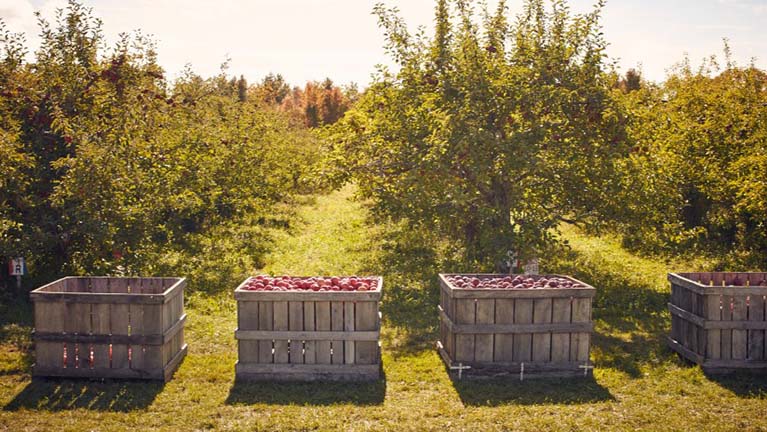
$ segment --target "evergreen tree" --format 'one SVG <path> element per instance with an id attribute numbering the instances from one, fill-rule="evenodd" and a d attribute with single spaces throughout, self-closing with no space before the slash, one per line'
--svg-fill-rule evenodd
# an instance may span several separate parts
<path id="1" fill-rule="evenodd" d="M 239 102 L 246 102 L 248 97 L 248 87 L 247 82 L 245 79 L 243 75 L 241 75 L 237 83 L 238 97 Z"/>

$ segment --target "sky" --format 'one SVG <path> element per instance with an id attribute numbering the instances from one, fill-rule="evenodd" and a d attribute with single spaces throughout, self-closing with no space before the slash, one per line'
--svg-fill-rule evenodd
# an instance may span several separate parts
<path id="1" fill-rule="evenodd" d="M 251 83 L 270 73 L 281 73 L 289 83 L 300 85 L 309 80 L 321 80 L 327 77 L 340 84 L 355 82 L 362 87 L 368 84 L 377 64 L 391 64 L 383 48 L 383 33 L 371 11 L 377 2 L 397 7 L 412 30 L 421 25 L 433 30 L 433 0 L 115 0 L 82 0 L 102 21 L 107 42 L 114 42 L 120 33 L 140 30 L 156 39 L 159 61 L 172 80 L 188 63 L 197 74 L 208 76 L 218 74 L 222 63 L 229 58 L 229 74 L 244 75 Z M 610 58 L 616 60 L 620 70 L 639 67 L 646 78 L 657 81 L 663 80 L 668 69 L 688 55 L 694 66 L 712 54 L 722 55 L 723 38 L 728 38 L 736 64 L 747 66 L 754 57 L 759 68 L 767 69 L 767 0 L 608 0 L 603 12 L 602 24 Z M 39 10 L 44 18 L 52 19 L 56 9 L 66 5 L 66 0 L 0 0 L 0 15 L 10 31 L 26 33 L 29 47 L 35 48 L 39 43 L 38 28 L 34 12 Z M 574 12 L 589 12 L 594 1 L 569 0 Z M 508 0 L 511 15 L 521 9 L 522 0 Z M 498 1 L 487 0 L 491 8 Z"/>

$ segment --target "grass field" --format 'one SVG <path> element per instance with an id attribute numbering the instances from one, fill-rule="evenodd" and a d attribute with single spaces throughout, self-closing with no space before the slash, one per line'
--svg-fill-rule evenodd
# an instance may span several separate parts
<path id="1" fill-rule="evenodd" d="M 0 430 L 210 430 L 740 430 L 767 430 L 767 379 L 747 376 L 708 378 L 699 369 L 683 363 L 664 346 L 663 339 L 669 328 L 666 272 L 694 267 L 691 263 L 665 263 L 638 257 L 623 250 L 615 239 L 584 236 L 572 228 L 564 231 L 573 251 L 543 262 L 547 270 L 572 274 L 598 287 L 594 313 L 596 328 L 592 349 L 595 376 L 589 379 L 516 381 L 512 379 L 488 381 L 451 381 L 433 347 L 437 332 L 437 303 L 436 272 L 452 270 L 436 254 L 417 242 L 393 243 L 386 229 L 366 224 L 364 208 L 350 200 L 352 189 L 348 188 L 325 196 L 309 197 L 299 212 L 302 222 L 277 238 L 276 248 L 266 257 L 266 272 L 281 274 L 381 274 L 385 277 L 383 346 L 384 380 L 363 384 L 238 384 L 234 382 L 236 306 L 230 294 L 217 296 L 189 295 L 187 305 L 189 354 L 170 383 L 31 380 L 31 310 L 26 303 L 0 305 Z"/>

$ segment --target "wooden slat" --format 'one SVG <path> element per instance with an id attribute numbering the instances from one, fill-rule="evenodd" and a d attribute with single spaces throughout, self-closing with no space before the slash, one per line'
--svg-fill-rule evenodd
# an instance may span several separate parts
<path id="1" fill-rule="evenodd" d="M 289 326 L 289 330 L 294 331 L 304 331 L 304 319 L 303 302 L 298 302 L 293 301 L 288 302 Z M 290 338 L 289 343 L 289 363 L 296 364 L 304 364 L 303 344 L 303 340 L 300 338 Z"/>
<path id="2" fill-rule="evenodd" d="M 67 278 L 61 278 L 61 279 L 51 282 L 36 289 L 31 292 L 60 292 L 65 291 L 65 286 Z"/>
<path id="3" fill-rule="evenodd" d="M 90 333 L 90 324 L 91 304 L 83 303 L 69 303 L 65 305 L 65 311 L 66 317 L 64 323 L 64 332 L 71 333 L 86 334 Z"/>
<path id="4" fill-rule="evenodd" d="M 749 273 L 747 278 L 749 286 L 767 286 L 767 273 Z"/>
<path id="5" fill-rule="evenodd" d="M 137 294 L 152 294 L 145 291 L 143 287 L 144 282 L 143 278 L 134 277 L 130 277 L 127 281 L 129 290 L 130 293 Z"/>
<path id="6" fill-rule="evenodd" d="M 170 306 L 163 304 L 149 304 L 142 306 L 143 313 L 142 318 L 142 334 L 146 335 L 161 334 L 165 331 L 163 319 L 163 309 Z M 161 347 L 144 345 L 143 348 L 145 356 L 145 367 L 149 369 L 154 368 L 162 368 L 162 354 Z M 143 291 L 150 294 L 163 293 L 162 279 L 158 278 L 142 278 Z"/>
<path id="7" fill-rule="evenodd" d="M 739 330 L 743 331 L 748 330 L 763 330 L 767 329 L 767 322 L 761 321 L 737 320 L 733 320 L 729 321 L 708 321 L 704 324 L 706 329 L 718 329 L 722 330 L 726 329 L 731 330 Z"/>
<path id="8" fill-rule="evenodd" d="M 142 334 L 146 335 L 161 334 L 165 331 L 163 319 L 163 310 L 167 306 L 159 304 L 148 304 L 146 305 L 141 305 L 142 313 Z"/>
<path id="9" fill-rule="evenodd" d="M 458 362 L 474 362 L 475 346 L 474 334 L 456 334 L 455 338 L 456 352 L 456 356 L 455 360 Z M 476 319 L 476 305 L 474 299 L 455 299 L 455 315 L 456 324 L 474 324 Z"/>
<path id="10" fill-rule="evenodd" d="M 348 332 L 353 332 L 355 329 L 355 302 L 344 302 L 344 330 Z M 355 341 L 344 341 L 344 364 L 354 364 L 356 355 L 355 352 Z"/>
<path id="11" fill-rule="evenodd" d="M 148 365 L 146 361 L 146 356 L 145 349 L 144 345 L 130 345 L 131 358 L 130 359 L 130 368 L 136 370 L 149 370 Z"/>
<path id="12" fill-rule="evenodd" d="M 670 303 L 668 305 L 669 311 L 671 314 L 679 317 L 698 326 L 703 327 L 706 325 L 705 319 L 703 317 L 696 315 L 681 308 Z"/>
<path id="13" fill-rule="evenodd" d="M 551 337 L 551 362 L 565 362 L 569 361 L 570 349 L 570 334 L 554 332 Z M 558 298 L 552 300 L 552 323 L 570 323 L 571 319 L 571 303 L 570 299 Z"/>
<path id="14" fill-rule="evenodd" d="M 446 351 L 451 356 L 455 356 L 455 335 L 451 331 L 447 330 L 446 340 L 444 347 Z M 445 298 L 445 307 L 444 311 L 447 315 L 451 316 L 455 316 L 454 308 L 455 310 L 455 300 L 447 295 L 444 291 L 448 288 L 443 287 L 442 291 Z"/>
<path id="15" fill-rule="evenodd" d="M 110 333 L 114 335 L 129 335 L 129 305 L 126 303 L 120 303 L 116 304 L 110 302 Z M 115 369 L 129 369 L 128 354 L 128 346 L 124 344 L 112 344 L 111 351 L 111 367 Z M 124 279 L 115 279 L 109 281 L 109 289 L 111 293 L 127 292 L 127 281 Z"/>
<path id="16" fill-rule="evenodd" d="M 440 336 L 438 342 L 442 345 L 440 346 L 446 347 L 448 344 L 447 340 L 449 339 L 449 331 L 444 321 L 440 318 Z M 448 297 L 440 283 L 440 303 L 437 310 L 445 311 L 448 309 L 447 302 Z"/>
<path id="17" fill-rule="evenodd" d="M 704 327 L 697 326 L 696 329 L 698 344 L 698 350 L 696 351 L 698 354 L 705 355 L 707 351 L 707 333 Z M 695 307 L 693 311 L 697 316 L 704 317 L 706 313 L 707 301 L 706 297 L 707 296 L 695 293 L 694 295 L 695 299 Z"/>
<path id="18" fill-rule="evenodd" d="M 137 334 L 129 335 L 110 334 L 108 329 L 105 334 L 85 333 L 40 332 L 36 331 L 33 335 L 34 341 L 65 342 L 93 344 L 105 343 L 152 345 L 158 346 L 162 345 L 171 339 L 176 333 L 182 329 L 186 319 L 186 315 L 183 315 L 172 328 L 160 335 L 141 335 Z M 108 324 L 108 320 L 102 324 L 104 325 Z M 107 305 L 98 305 L 101 306 L 109 306 Z"/>
<path id="19" fill-rule="evenodd" d="M 698 364 L 702 364 L 704 360 L 703 356 L 692 351 L 688 349 L 681 344 L 677 341 L 673 340 L 672 338 L 668 338 L 667 341 L 669 347 L 681 355 L 689 360 Z"/>
<path id="20" fill-rule="evenodd" d="M 511 362 L 513 359 L 513 335 L 505 333 L 496 333 L 494 336 L 494 362 Z M 514 299 L 497 299 L 495 302 L 495 324 L 500 325 L 504 325 L 513 324 L 514 320 Z"/>
<path id="21" fill-rule="evenodd" d="M 331 331 L 344 331 L 344 306 L 343 302 L 338 301 L 330 302 L 331 318 Z M 344 342 L 340 340 L 335 339 L 331 341 L 332 356 L 331 363 L 334 364 L 344 364 Z"/>
<path id="22" fill-rule="evenodd" d="M 173 357 L 168 361 L 164 361 L 165 364 L 162 370 L 163 378 L 165 382 L 169 381 L 174 373 L 179 367 L 181 362 L 185 357 L 187 353 L 188 349 L 187 345 L 183 343 L 183 331 L 179 333 L 178 338 L 182 343 L 180 344 L 178 349 L 174 351 L 175 353 Z"/>
<path id="23" fill-rule="evenodd" d="M 43 292 L 32 292 L 29 297 L 36 302 L 52 302 L 75 303 L 95 303 L 126 304 L 162 304 L 166 301 L 166 297 L 162 295 L 144 294 L 101 293 L 75 292 L 57 292 L 53 293 Z"/>
<path id="24" fill-rule="evenodd" d="M 721 330 L 721 359 L 726 360 L 732 359 L 732 330 Z M 721 321 L 732 321 L 733 296 L 723 295 L 722 300 L 722 306 Z"/>
<path id="25" fill-rule="evenodd" d="M 494 355 L 494 344 L 493 333 L 487 334 L 479 334 L 475 335 L 475 361 L 482 362 L 492 362 Z M 491 299 L 481 299 L 476 301 L 476 318 L 475 322 L 478 324 L 494 324 L 495 314 L 495 300 Z"/>
<path id="26" fill-rule="evenodd" d="M 567 323 L 513 324 L 456 324 L 440 309 L 440 316 L 442 321 L 446 324 L 449 331 L 457 335 L 509 334 L 527 333 L 531 334 L 540 333 L 565 332 L 590 333 L 593 331 L 593 322 Z M 751 325 L 756 325 L 758 324 L 745 321 Z"/>
<path id="27" fill-rule="evenodd" d="M 767 287 L 761 286 L 750 286 L 742 287 L 723 286 L 722 283 L 724 279 L 722 273 L 714 273 L 710 279 L 713 285 L 709 285 L 706 276 L 702 276 L 702 282 L 698 283 L 682 276 L 673 273 L 668 275 L 668 279 L 674 284 L 685 288 L 702 295 L 719 294 L 734 296 L 740 295 L 744 296 L 749 295 L 763 295 L 767 294 Z"/>
<path id="28" fill-rule="evenodd" d="M 747 355 L 747 331 L 743 330 L 732 330 L 732 358 L 736 360 L 744 360 Z M 745 296 L 733 296 L 733 302 L 732 321 L 742 321 L 747 320 L 748 316 L 747 300 Z"/>
<path id="29" fill-rule="evenodd" d="M 289 330 L 288 313 L 288 302 L 284 301 L 275 301 L 273 304 L 273 316 L 274 330 Z M 289 348 L 288 341 L 275 339 L 274 342 L 274 363 L 289 363 Z"/>
<path id="30" fill-rule="evenodd" d="M 110 309 L 108 304 L 92 304 L 91 328 L 93 334 L 104 335 L 109 334 L 110 330 Z M 110 368 L 109 347 L 109 343 L 93 343 L 93 364 L 94 368 Z M 109 279 L 105 278 L 94 278 L 91 282 L 92 291 L 95 293 L 109 293 Z"/>
<path id="31" fill-rule="evenodd" d="M 355 333 L 364 331 L 377 332 L 379 327 L 378 308 L 378 302 L 370 301 L 368 302 L 357 302 L 355 306 Z M 373 364 L 378 363 L 378 338 L 374 341 L 359 341 L 355 342 L 355 364 Z"/>
<path id="32" fill-rule="evenodd" d="M 61 332 L 65 331 L 65 322 L 67 315 L 66 305 L 59 303 L 37 302 L 34 307 L 35 319 L 35 330 L 38 332 Z"/>
<path id="33" fill-rule="evenodd" d="M 533 333 L 533 345 L 532 358 L 534 362 L 551 362 L 551 333 Z M 533 316 L 533 322 L 541 324 L 544 323 L 550 323 L 552 319 L 552 299 L 534 299 Z"/>
<path id="34" fill-rule="evenodd" d="M 123 294 L 128 292 L 128 282 L 127 278 L 110 278 L 109 282 L 110 288 L 110 293 L 123 293 Z"/>
<path id="35" fill-rule="evenodd" d="M 274 328 L 273 321 L 273 302 L 265 301 L 261 302 L 258 302 L 259 312 L 259 330 L 271 330 Z M 273 342 L 271 338 L 259 341 L 259 350 L 258 363 L 271 363 L 274 361 L 273 354 Z"/>
<path id="36" fill-rule="evenodd" d="M 513 350 L 515 362 L 530 362 L 532 359 L 532 333 L 514 333 L 514 346 Z M 533 299 L 515 299 L 515 309 L 514 314 L 515 324 L 531 324 L 533 320 Z"/>
<path id="37" fill-rule="evenodd" d="M 258 330 L 259 326 L 259 302 L 238 302 L 238 310 L 237 314 L 238 320 L 238 331 L 247 330 Z M 259 356 L 259 340 L 238 340 L 238 357 L 240 361 L 247 362 L 258 362 Z"/>
<path id="38" fill-rule="evenodd" d="M 63 343 L 59 342 L 48 342 L 43 341 L 35 343 L 35 367 L 50 369 L 61 368 L 63 367 Z"/>
<path id="39" fill-rule="evenodd" d="M 306 333 L 316 333 L 315 310 L 315 302 L 311 301 L 303 302 L 304 322 L 304 329 Z M 317 364 L 316 355 L 316 341 L 312 340 L 308 340 L 304 337 L 304 359 L 305 364 Z"/>
<path id="40" fill-rule="evenodd" d="M 750 360 L 765 360 L 765 329 L 753 329 L 748 331 L 748 354 L 747 358 Z M 752 296 L 749 300 L 749 312 L 748 317 L 750 321 L 758 324 L 767 325 L 767 321 L 765 321 L 765 296 Z"/>
<path id="41" fill-rule="evenodd" d="M 146 331 L 144 328 L 144 305 L 138 304 L 129 304 L 130 335 L 145 335 Z M 146 370 L 144 344 L 130 344 L 130 365 L 131 369 Z M 132 278 L 128 281 L 131 292 L 143 290 L 143 285 L 139 283 L 140 279 Z"/>
<path id="42" fill-rule="evenodd" d="M 237 315 L 238 321 L 238 330 L 259 330 L 259 302 L 238 302 L 238 311 Z"/>
<path id="43" fill-rule="evenodd" d="M 705 371 L 709 368 L 715 368 L 724 369 L 724 373 L 730 373 L 733 371 L 741 369 L 759 369 L 760 371 L 767 370 L 767 361 L 759 361 L 737 360 L 731 359 L 733 360 L 707 360 L 702 365 Z"/>
<path id="44" fill-rule="evenodd" d="M 571 361 L 585 362 L 589 361 L 590 333 L 571 333 L 571 353 L 570 357 Z M 574 298 L 572 301 L 572 323 L 591 322 L 591 299 Z"/>
<path id="45" fill-rule="evenodd" d="M 706 329 L 707 339 L 706 357 L 710 359 L 721 359 L 721 330 Z M 710 322 L 717 322 L 721 320 L 722 313 L 721 306 L 721 295 L 706 295 L 706 318 L 710 324 Z"/>
<path id="46" fill-rule="evenodd" d="M 315 329 L 319 332 L 331 330 L 331 315 L 330 302 L 324 301 L 319 301 L 315 303 Z M 331 340 L 322 340 L 316 342 L 316 364 L 331 364 Z"/>

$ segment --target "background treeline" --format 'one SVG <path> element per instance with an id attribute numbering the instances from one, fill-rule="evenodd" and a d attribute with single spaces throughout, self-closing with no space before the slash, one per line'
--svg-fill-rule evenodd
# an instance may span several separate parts
<path id="1" fill-rule="evenodd" d="M 248 86 L 244 78 L 232 79 L 223 67 L 220 75 L 206 79 L 187 71 L 171 82 L 157 63 L 153 42 L 140 35 L 123 35 L 117 44 L 107 48 L 99 22 L 88 9 L 72 1 L 53 24 L 40 20 L 42 43 L 29 63 L 24 37 L 0 28 L 0 229 L 0 258 L 5 276 L 8 257 L 25 256 L 32 270 L 28 286 L 66 274 L 183 274 L 191 277 L 197 289 L 212 289 L 239 278 L 256 267 L 268 241 L 269 228 L 290 226 L 292 195 L 314 190 L 310 179 L 320 142 L 308 127 L 332 122 L 339 118 L 351 102 L 332 82 L 306 84 L 305 90 L 289 88 L 278 76 L 269 75 L 260 85 Z M 276 80 L 284 93 L 278 97 L 266 91 Z"/>
<path id="2" fill-rule="evenodd" d="M 677 253 L 687 251 L 706 255 L 718 261 L 719 268 L 763 270 L 767 267 L 767 73 L 753 66 L 737 67 L 730 59 L 729 48 L 725 45 L 722 65 L 713 57 L 694 69 L 687 60 L 679 64 L 662 84 L 644 82 L 634 91 L 621 92 L 615 95 L 627 111 L 630 121 L 627 128 L 631 150 L 628 156 L 619 161 L 623 175 L 622 193 L 617 196 L 616 211 L 606 215 L 623 235 L 625 244 L 651 252 Z"/>
<path id="3" fill-rule="evenodd" d="M 401 221 L 419 232 L 434 233 L 437 241 L 448 239 L 456 256 L 469 269 L 508 269 L 510 249 L 522 258 L 543 257 L 560 243 L 557 228 L 562 223 L 576 224 L 590 231 L 622 233 L 625 244 L 652 253 L 705 254 L 720 268 L 764 269 L 767 259 L 767 74 L 753 66 L 739 67 L 732 63 L 727 45 L 721 65 L 714 56 L 695 69 L 685 60 L 660 84 L 646 82 L 636 70 L 619 77 L 606 55 L 600 20 L 602 1 L 588 14 L 571 14 L 566 1 L 526 0 L 521 14 L 510 20 L 504 1 L 492 12 L 465 0 L 438 0 L 434 36 L 410 32 L 396 10 L 379 5 L 375 11 L 387 38 L 387 50 L 399 70 L 380 69 L 374 82 L 357 103 L 330 131 L 330 163 L 337 167 L 335 180 L 340 183 L 353 179 L 360 185 L 360 195 L 372 198 L 374 214 L 380 219 Z"/>

